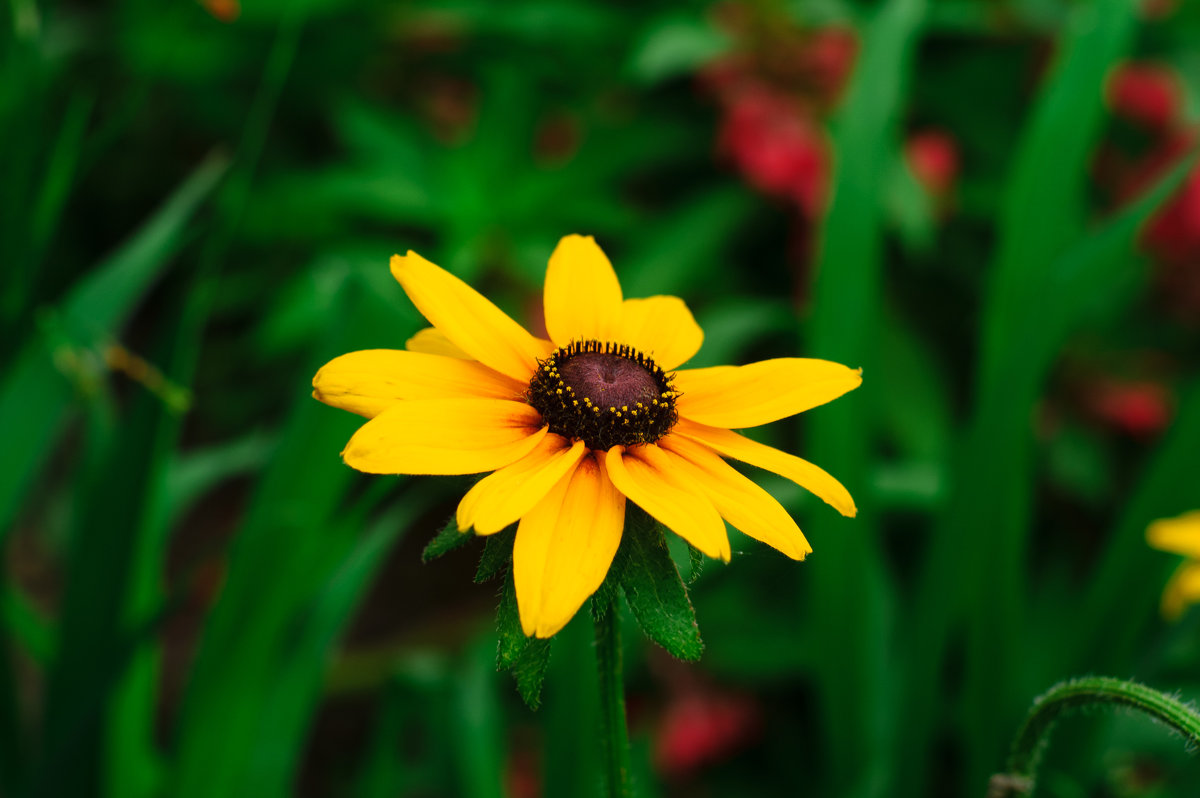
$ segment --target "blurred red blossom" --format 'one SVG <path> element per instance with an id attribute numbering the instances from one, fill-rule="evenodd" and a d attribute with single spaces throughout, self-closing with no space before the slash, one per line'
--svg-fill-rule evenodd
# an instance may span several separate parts
<path id="1" fill-rule="evenodd" d="M 719 132 L 719 147 L 752 186 L 767 195 L 792 200 L 807 216 L 818 214 L 825 191 L 828 155 L 823 131 L 811 118 L 797 111 L 787 98 L 758 87 L 739 93 L 729 104 Z"/>
<path id="2" fill-rule="evenodd" d="M 541 780 L 540 765 L 537 758 L 530 750 L 518 748 L 511 752 L 508 760 L 505 778 L 505 794 L 511 798 L 539 798 L 543 793 Z"/>
<path id="3" fill-rule="evenodd" d="M 202 6 L 215 18 L 220 21 L 228 23 L 236 21 L 239 17 L 241 12 L 240 4 L 239 0 L 201 0 Z"/>
<path id="4" fill-rule="evenodd" d="M 1162 20 L 1174 14 L 1178 7 L 1178 0 L 1142 0 L 1139 10 L 1143 18 L 1150 20 Z"/>
<path id="5" fill-rule="evenodd" d="M 960 171 L 960 158 L 957 142 L 948 132 L 931 129 L 914 133 L 907 139 L 904 149 L 907 162 L 915 177 L 928 192 L 937 199 L 945 199 L 952 193 Z"/>
<path id="6" fill-rule="evenodd" d="M 1088 393 L 1088 410 L 1102 423 L 1126 434 L 1136 437 L 1150 437 L 1163 431 L 1170 422 L 1172 415 L 1172 395 L 1168 388 L 1161 383 L 1150 380 L 1120 380 L 1113 377 L 1095 381 Z"/>
<path id="7" fill-rule="evenodd" d="M 832 27 L 814 32 L 809 38 L 807 45 L 798 50 L 800 71 L 816 94 L 830 105 L 837 104 L 852 72 L 858 52 L 858 38 L 853 29 Z"/>
<path id="8" fill-rule="evenodd" d="M 667 707 L 662 718 L 655 745 L 654 762 L 660 772 L 672 778 L 683 777 L 703 766 L 721 760 L 751 742 L 760 732 L 762 723 L 761 710 L 757 702 L 748 696 L 718 692 L 710 688 L 696 688 L 677 694 Z"/>
<path id="9" fill-rule="evenodd" d="M 787 19 L 751 19 L 744 8 L 717 17 L 738 45 L 735 52 L 707 66 L 700 75 L 700 84 L 720 102 L 723 111 L 718 134 L 718 149 L 754 188 L 766 195 L 790 201 L 810 220 L 820 213 L 828 184 L 830 152 L 823 121 L 837 104 L 852 71 L 858 49 L 858 39 L 853 30 L 833 27 L 817 30 L 803 30 Z"/>
<path id="10" fill-rule="evenodd" d="M 1140 152 L 1130 155 L 1110 146 L 1100 156 L 1097 176 L 1118 206 L 1129 204 L 1142 196 L 1172 168 L 1196 148 L 1199 133 L 1184 120 L 1181 95 L 1181 78 L 1168 66 L 1146 62 L 1129 62 L 1116 69 L 1106 84 L 1106 99 L 1113 113 L 1142 131 L 1147 141 Z M 1157 264 L 1155 278 L 1159 295 L 1166 304 L 1181 313 L 1185 319 L 1193 319 L 1200 308 L 1200 168 L 1195 168 L 1175 194 L 1154 216 L 1143 230 L 1142 244 Z"/>
<path id="11" fill-rule="evenodd" d="M 1200 169 L 1193 169 L 1172 200 L 1160 210 L 1146 229 L 1145 238 L 1148 248 L 1165 263 L 1189 267 L 1193 270 L 1200 268 Z"/>
<path id="12" fill-rule="evenodd" d="M 1110 109 L 1118 116 L 1153 129 L 1166 129 L 1178 121 L 1181 109 L 1181 88 L 1176 72 L 1167 66 L 1146 62 L 1130 62 L 1117 67 L 1109 76 L 1105 85 L 1105 97 Z"/>

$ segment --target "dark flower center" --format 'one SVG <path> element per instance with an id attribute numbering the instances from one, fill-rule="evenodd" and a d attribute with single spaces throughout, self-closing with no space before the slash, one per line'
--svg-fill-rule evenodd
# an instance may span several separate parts
<path id="1" fill-rule="evenodd" d="M 591 449 L 606 450 L 616 445 L 629 446 L 653 442 L 664 436 L 679 418 L 675 408 L 676 393 L 671 386 L 671 378 L 651 358 L 628 346 L 592 340 L 575 342 L 559 349 L 541 362 L 526 394 L 527 402 L 539 411 L 552 432 L 571 439 L 581 439 Z"/>

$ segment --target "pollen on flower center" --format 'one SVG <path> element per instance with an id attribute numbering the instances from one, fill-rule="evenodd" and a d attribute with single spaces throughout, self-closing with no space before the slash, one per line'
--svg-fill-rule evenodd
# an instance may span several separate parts
<path id="1" fill-rule="evenodd" d="M 591 340 L 574 342 L 559 349 L 541 362 L 526 394 L 527 401 L 539 411 L 552 432 L 571 439 L 581 439 L 589 448 L 605 450 L 617 445 L 628 446 L 653 442 L 664 436 L 678 420 L 675 404 L 677 394 L 671 387 L 671 378 L 649 357 L 626 345 Z"/>

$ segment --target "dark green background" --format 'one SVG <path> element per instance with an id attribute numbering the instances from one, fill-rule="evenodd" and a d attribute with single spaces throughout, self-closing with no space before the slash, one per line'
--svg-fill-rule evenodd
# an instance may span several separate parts
<path id="1" fill-rule="evenodd" d="M 1137 133 L 1110 118 L 1102 100 L 1105 75 L 1123 58 L 1152 58 L 1178 68 L 1187 114 L 1200 81 L 1200 12 L 1189 2 L 1167 19 L 1144 19 L 1130 0 L 820 0 L 770 3 L 388 2 L 249 0 L 230 22 L 187 0 L 92 3 L 9 0 L 0 17 L 0 511 L 7 566 L 0 572 L 0 794 L 15 796 L 500 796 L 516 770 L 540 780 L 547 797 L 599 794 L 594 659 L 586 614 L 555 640 L 543 708 L 531 714 L 494 664 L 497 585 L 473 585 L 477 544 L 422 567 L 419 550 L 441 527 L 470 480 L 366 477 L 343 467 L 337 455 L 360 420 L 310 399 L 310 377 L 329 357 L 358 348 L 397 347 L 423 323 L 387 271 L 389 255 L 412 248 L 468 280 L 520 320 L 536 314 L 546 258 L 562 234 L 594 234 L 613 260 L 628 296 L 682 295 L 707 333 L 697 366 L 806 354 L 865 367 L 865 385 L 845 399 L 762 431 L 761 438 L 814 460 L 847 484 L 862 511 L 849 521 L 778 478 L 757 475 L 794 512 L 815 551 L 800 565 L 738 535 L 731 565 L 710 564 L 692 590 L 707 652 L 682 672 L 625 625 L 638 795 L 981 796 L 1032 698 L 1060 678 L 1091 673 L 1133 677 L 1188 697 L 1200 693 L 1200 614 L 1166 624 L 1156 606 L 1176 558 L 1144 546 L 1147 522 L 1200 507 L 1199 315 L 1167 314 L 1155 264 L 1136 250 L 1138 229 L 1184 173 L 1178 169 L 1139 203 L 1116 209 L 1094 163 L 1101 145 L 1138 148 Z M 831 202 L 817 220 L 751 189 L 717 150 L 723 107 L 696 75 L 712 60 L 759 44 L 722 21 L 741 14 L 776 32 L 850 26 L 860 47 L 850 87 L 825 124 L 835 153 Z M 1061 724 L 1042 777 L 1041 796 L 1193 796 L 1200 768 L 1165 732 L 1133 717 L 1090 715 Z M 666 779 L 652 764 L 659 720 L 684 689 L 696 688 L 756 704 L 760 733 L 684 779 Z M 1111 374 L 1155 377 L 1174 396 L 1174 423 L 1159 435 L 1132 437 L 1089 416 L 1079 398 Z M 907 134 L 931 126 L 951 133 L 962 161 L 953 200 L 942 207 L 919 186 L 900 155 Z M 153 368 L 134 379 L 108 365 L 115 345 Z"/>

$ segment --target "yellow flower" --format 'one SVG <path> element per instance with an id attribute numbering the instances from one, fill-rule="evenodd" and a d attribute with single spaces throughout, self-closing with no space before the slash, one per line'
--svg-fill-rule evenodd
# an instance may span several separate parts
<path id="1" fill-rule="evenodd" d="M 1200 602 L 1200 509 L 1172 518 L 1155 521 L 1147 527 L 1146 536 L 1149 545 L 1160 550 L 1182 555 L 1187 558 L 1176 570 L 1164 588 L 1161 607 L 1163 615 L 1172 620 L 1177 619 L 1188 605 Z"/>
<path id="2" fill-rule="evenodd" d="M 511 567 L 524 634 L 547 638 L 561 629 L 602 583 L 621 541 L 627 498 L 709 557 L 730 560 L 730 545 L 723 520 L 798 561 L 812 550 L 798 527 L 777 501 L 721 458 L 733 458 L 792 479 L 849 517 L 857 512 L 851 496 L 839 482 L 814 464 L 731 431 L 762 425 L 831 401 L 861 384 L 861 371 L 823 360 L 784 358 L 742 366 L 676 370 L 699 350 L 704 335 L 681 299 L 665 296 L 626 300 L 610 262 L 591 237 L 563 237 L 550 259 L 544 286 L 544 313 L 550 342 L 535 337 L 468 285 L 415 253 L 392 257 L 391 272 L 431 325 L 408 341 L 406 350 L 355 351 L 332 360 L 313 378 L 316 399 L 370 418 L 352 438 L 341 456 L 353 469 L 376 474 L 466 474 L 491 472 L 467 493 L 456 510 L 459 529 L 487 536 L 518 522 Z"/>

